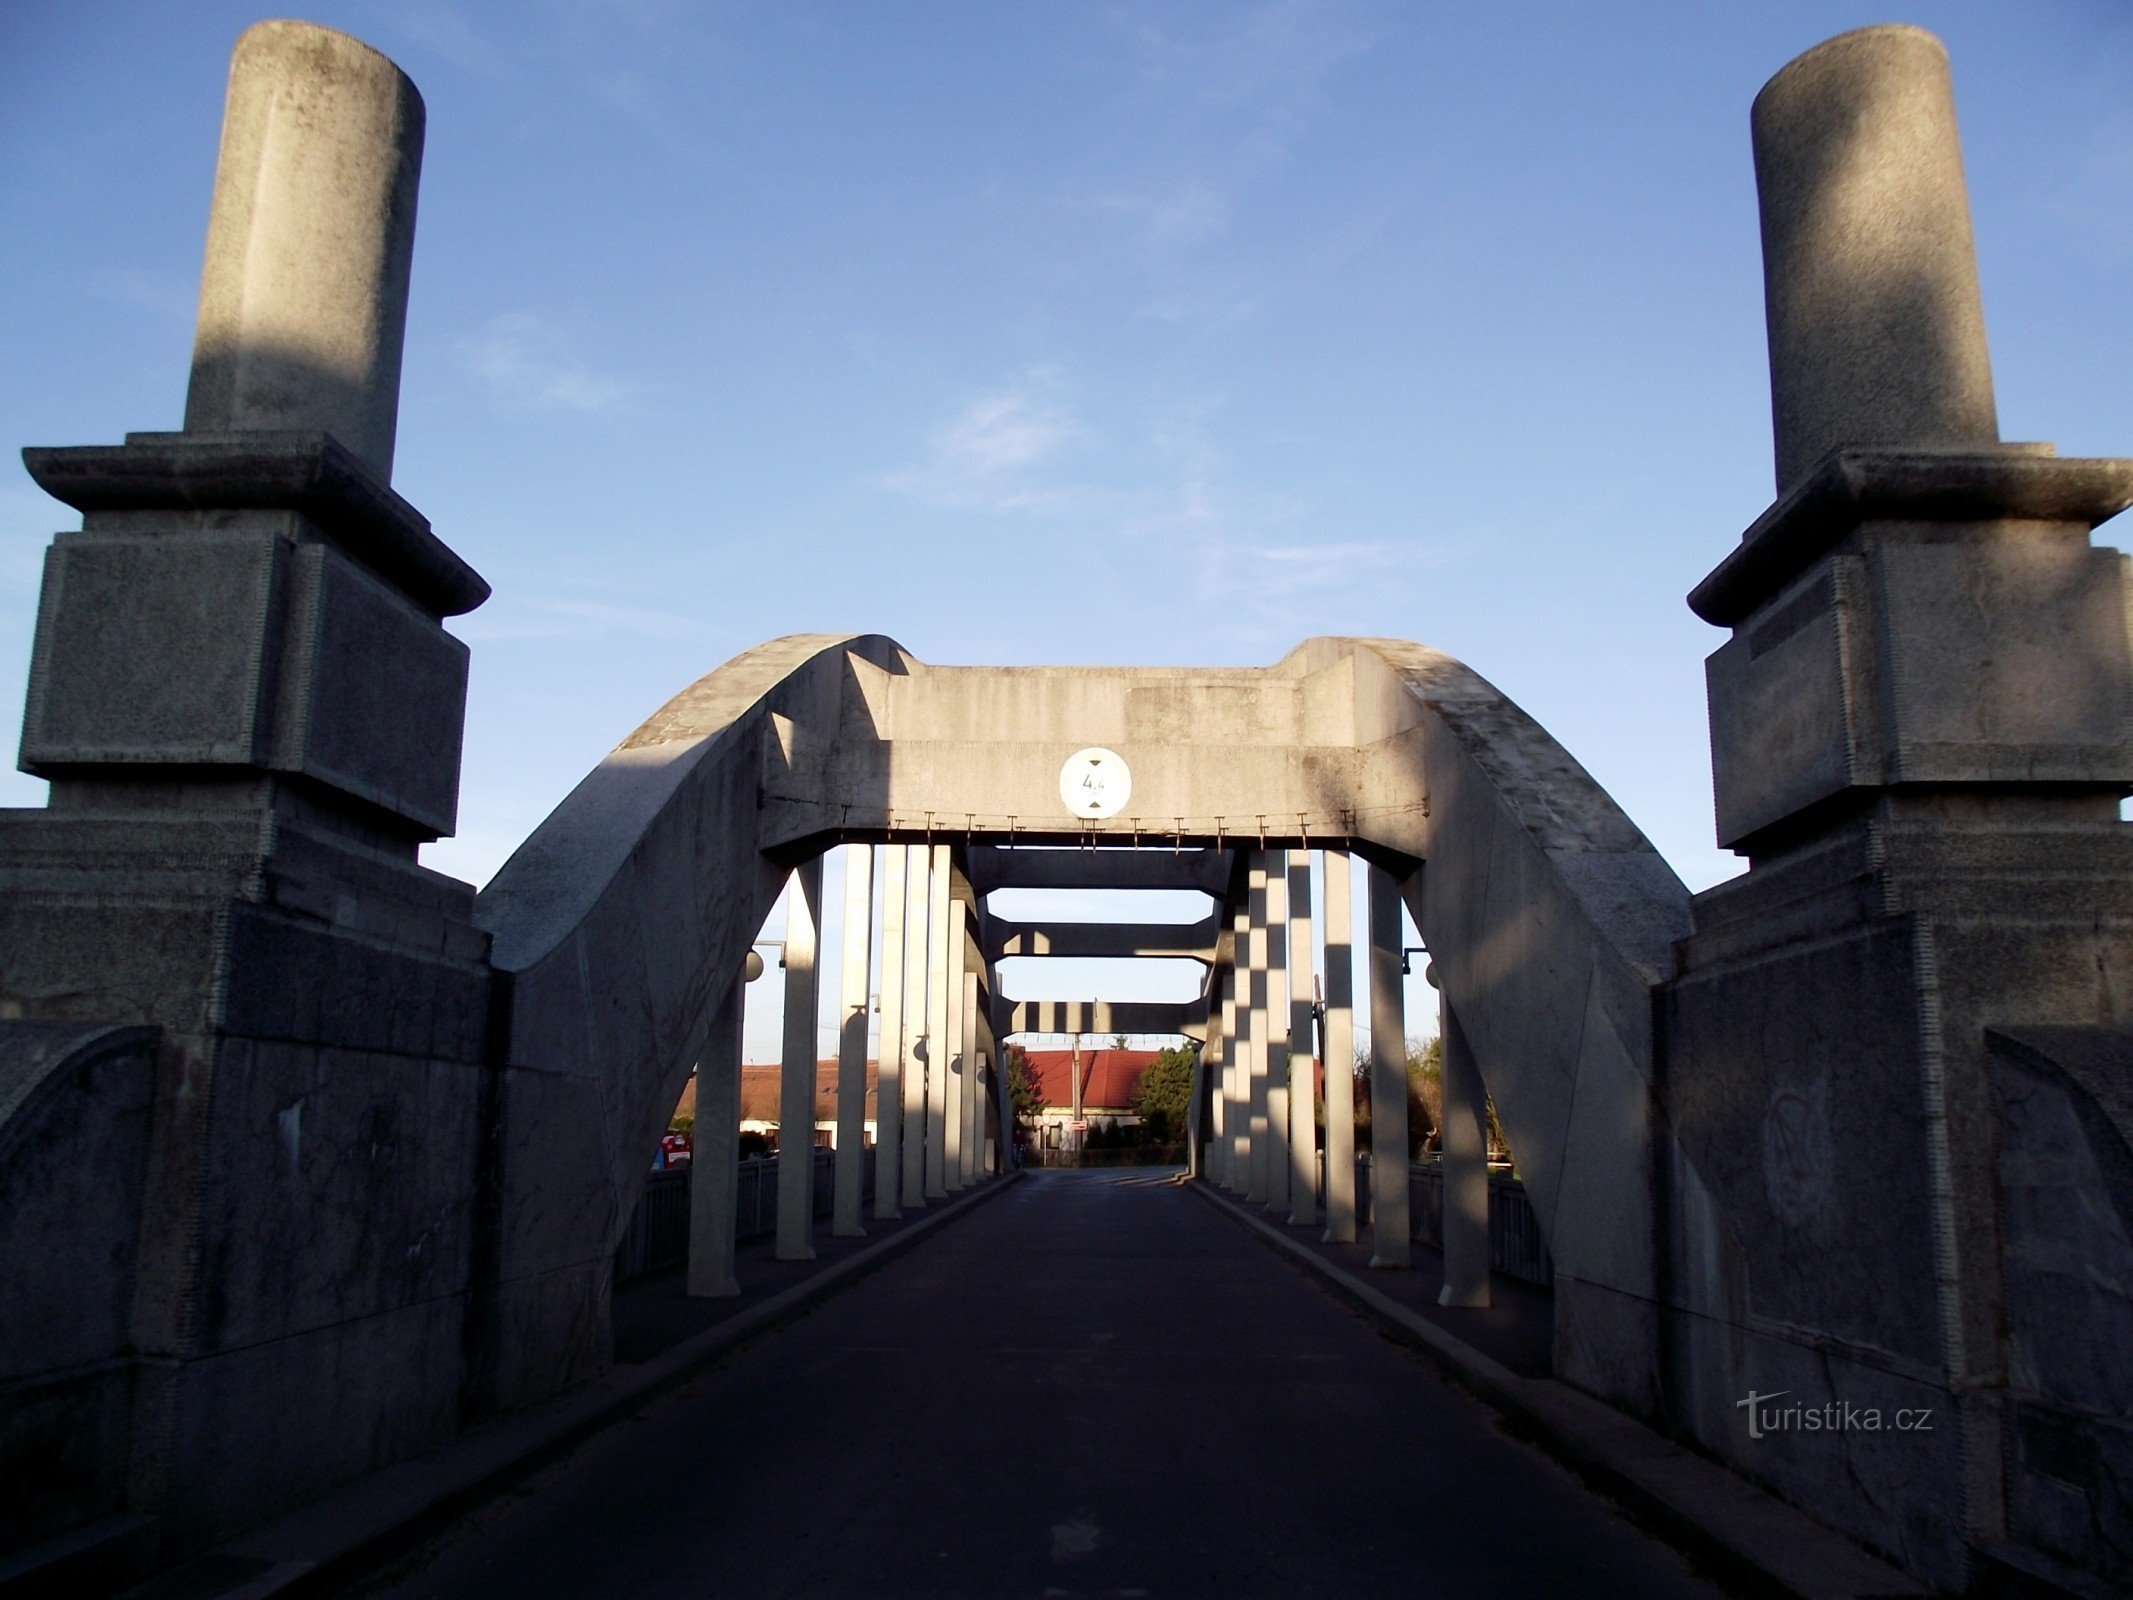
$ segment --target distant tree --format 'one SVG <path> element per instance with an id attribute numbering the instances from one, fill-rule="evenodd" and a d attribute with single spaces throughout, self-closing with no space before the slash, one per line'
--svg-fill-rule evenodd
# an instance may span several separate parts
<path id="1" fill-rule="evenodd" d="M 1018 1045 L 1009 1045 L 1005 1053 L 1007 1068 L 1007 1085 L 1012 1104 L 1014 1121 L 1022 1127 L 1034 1130 L 1043 1109 L 1043 1098 L 1023 1048 Z"/>
<path id="2" fill-rule="evenodd" d="M 1120 1033 L 1115 1033 L 1111 1040 L 1111 1048 L 1122 1052 L 1128 1048 L 1128 1042 L 1127 1035 Z"/>
<path id="3" fill-rule="evenodd" d="M 1143 1073 L 1134 1092 L 1132 1103 L 1151 1142 L 1174 1143 L 1185 1136 L 1192 1085 L 1194 1052 L 1188 1048 L 1172 1047 L 1159 1052 L 1154 1063 Z"/>

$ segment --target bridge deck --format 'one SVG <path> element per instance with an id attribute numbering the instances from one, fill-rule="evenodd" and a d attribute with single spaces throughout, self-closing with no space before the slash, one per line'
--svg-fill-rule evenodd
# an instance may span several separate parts
<path id="1" fill-rule="evenodd" d="M 1717 1592 L 1548 1459 L 1504 1434 L 1481 1405 L 1448 1386 L 1209 1206 L 1147 1172 L 1037 1173 L 883 1270 L 579 1452 L 442 1538 L 366 1593 L 391 1596 L 782 1595 L 1709 1595 Z"/>

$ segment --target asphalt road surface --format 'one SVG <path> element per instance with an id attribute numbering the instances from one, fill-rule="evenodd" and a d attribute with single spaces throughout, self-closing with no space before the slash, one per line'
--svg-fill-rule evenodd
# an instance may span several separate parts
<path id="1" fill-rule="evenodd" d="M 363 1590 L 364 1595 L 445 1600 L 710 1596 L 1422 1596 L 1671 1597 L 1720 1593 L 1571 1476 L 1204 1202 L 1146 1173 L 1035 1173 L 875 1274 L 494 1502 Z"/>

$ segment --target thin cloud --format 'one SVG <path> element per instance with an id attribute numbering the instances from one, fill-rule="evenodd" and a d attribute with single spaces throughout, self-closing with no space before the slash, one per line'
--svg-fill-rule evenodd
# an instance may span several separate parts
<path id="1" fill-rule="evenodd" d="M 175 276 L 135 268 L 107 267 L 92 272 L 87 279 L 88 290 L 97 298 L 146 312 L 162 320 L 182 323 L 192 320 L 197 309 L 197 294 L 192 284 Z"/>
<path id="2" fill-rule="evenodd" d="M 638 384 L 589 369 L 565 352 L 560 334 L 540 319 L 520 312 L 493 317 L 480 335 L 460 342 L 457 349 L 470 370 L 484 383 L 496 405 L 508 410 L 599 413 L 627 406 L 642 392 Z"/>
<path id="3" fill-rule="evenodd" d="M 497 78 L 507 75 L 508 64 L 503 52 L 458 9 L 426 0 L 420 5 L 402 7 L 395 13 L 394 22 L 398 29 L 428 53 L 458 67 L 486 77 Z"/>
<path id="4" fill-rule="evenodd" d="M 882 480 L 889 489 L 941 508 L 990 512 L 1055 511 L 1086 498 L 1079 490 L 1047 479 L 1046 471 L 1083 431 L 1065 406 L 1043 399 L 1029 384 L 987 394 L 969 403 L 931 436 L 925 461 Z"/>

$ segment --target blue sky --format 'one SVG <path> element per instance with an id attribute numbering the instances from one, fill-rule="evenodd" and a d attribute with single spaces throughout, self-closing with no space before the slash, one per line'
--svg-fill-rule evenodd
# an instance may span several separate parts
<path id="1" fill-rule="evenodd" d="M 480 882 L 598 759 L 672 692 L 750 644 L 793 630 L 870 629 L 935 662 L 1265 664 L 1313 633 L 1393 634 L 1452 651 L 1536 714 L 1620 801 L 1693 888 L 1734 870 L 1712 844 L 1701 660 L 1720 640 L 1681 600 L 1771 498 L 1767 388 L 1747 108 L 1760 83 L 1802 48 L 1863 22 L 1912 20 L 1952 50 L 2004 434 L 2093 455 L 2133 450 L 2133 7 L 2116 0 L 1880 6 L 1216 4 L 699 5 L 541 0 L 503 7 L 377 0 L 307 10 L 391 54 L 421 87 L 429 112 L 395 484 L 496 587 L 491 604 L 455 625 L 474 653 L 460 833 L 425 859 Z M 16 2 L 0 10 L 1 440 L 19 445 L 100 442 L 179 423 L 227 53 L 252 7 Z M 15 467 L 0 475 L 0 703 L 20 707 L 42 547 L 68 517 Z M 38 804 L 42 785 L 7 774 L 0 804 Z"/>

